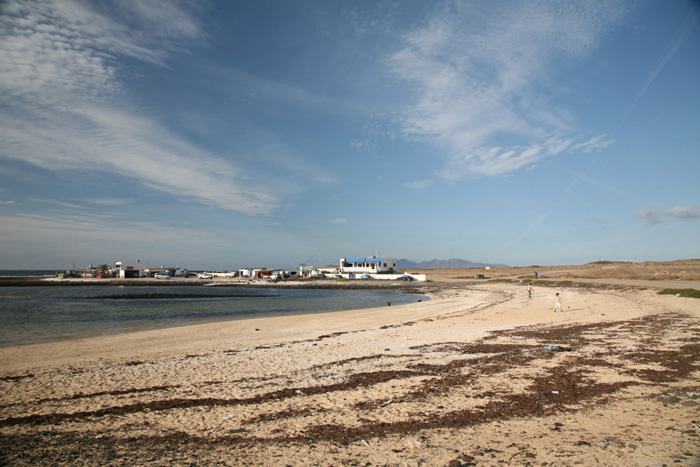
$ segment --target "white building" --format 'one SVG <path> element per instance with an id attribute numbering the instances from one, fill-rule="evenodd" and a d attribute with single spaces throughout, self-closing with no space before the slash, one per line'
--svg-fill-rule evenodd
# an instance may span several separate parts
<path id="1" fill-rule="evenodd" d="M 188 271 L 186 268 L 174 267 L 166 267 L 162 265 L 158 268 L 149 268 L 144 271 L 144 275 L 148 277 L 152 277 L 156 274 L 166 274 L 171 277 L 188 277 Z"/>
<path id="2" fill-rule="evenodd" d="M 266 268 L 243 268 L 238 270 L 238 277 L 245 278 L 256 278 L 269 277 L 272 272 Z"/>
<path id="3" fill-rule="evenodd" d="M 340 261 L 340 267 L 341 273 L 348 274 L 366 274 L 389 273 L 393 273 L 397 266 L 397 260 L 393 258 L 381 258 L 374 256 L 369 257 L 355 258 L 342 258 Z"/>
<path id="4" fill-rule="evenodd" d="M 146 274 L 144 271 L 149 268 L 148 263 L 139 262 L 141 261 L 136 259 L 136 262 L 123 262 L 119 261 L 115 262 L 115 275 L 119 278 L 136 278 L 145 276 Z"/>

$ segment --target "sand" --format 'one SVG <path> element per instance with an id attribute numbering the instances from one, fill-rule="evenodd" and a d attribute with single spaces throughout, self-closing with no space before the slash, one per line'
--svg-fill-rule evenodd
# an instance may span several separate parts
<path id="1" fill-rule="evenodd" d="M 197 465 L 344 466 L 583 465 L 700 465 L 700 300 L 659 294 L 655 288 L 537 288 L 529 300 L 524 283 L 449 283 L 431 286 L 432 301 L 377 309 L 228 322 L 49 344 L 0 349 L 0 465 Z M 564 312 L 554 313 L 554 293 L 562 294 Z"/>

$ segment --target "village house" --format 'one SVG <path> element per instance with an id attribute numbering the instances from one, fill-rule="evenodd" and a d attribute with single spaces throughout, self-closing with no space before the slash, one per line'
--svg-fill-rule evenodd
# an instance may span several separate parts
<path id="1" fill-rule="evenodd" d="M 389 274 L 394 273 L 397 265 L 397 260 L 393 258 L 381 258 L 374 256 L 369 257 L 343 258 L 340 261 L 340 271 L 344 274 L 374 274 L 385 273 Z"/>
<path id="2" fill-rule="evenodd" d="M 245 278 L 258 279 L 263 278 L 267 278 L 271 277 L 275 270 L 271 270 L 266 268 L 243 268 L 238 270 L 238 277 Z"/>
<path id="3" fill-rule="evenodd" d="M 164 274 L 170 277 L 188 277 L 188 270 L 184 268 L 176 267 L 166 267 L 162 265 L 158 268 L 148 268 L 144 270 L 144 275 L 148 277 L 152 277 L 156 274 Z"/>
<path id="4" fill-rule="evenodd" d="M 136 262 L 123 262 L 119 261 L 115 262 L 114 272 L 115 276 L 122 279 L 127 278 L 137 278 L 146 276 L 146 272 L 145 272 L 148 268 L 148 263 L 144 263 L 137 259 Z"/>

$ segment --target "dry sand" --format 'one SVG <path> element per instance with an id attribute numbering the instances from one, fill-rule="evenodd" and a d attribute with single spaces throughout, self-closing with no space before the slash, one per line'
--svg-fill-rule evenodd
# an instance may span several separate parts
<path id="1" fill-rule="evenodd" d="M 536 287 L 530 300 L 523 283 L 432 284 L 433 301 L 378 309 L 229 322 L 43 345 L 0 349 L 0 465 L 163 465 L 299 466 L 628 465 L 700 465 L 700 301 L 638 288 L 606 289 Z M 564 312 L 553 313 L 555 292 L 562 293 Z"/>

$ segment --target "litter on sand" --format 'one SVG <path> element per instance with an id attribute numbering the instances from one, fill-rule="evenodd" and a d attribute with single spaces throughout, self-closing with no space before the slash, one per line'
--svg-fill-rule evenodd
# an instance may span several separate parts
<path id="1" fill-rule="evenodd" d="M 553 351 L 561 352 L 565 352 L 572 351 L 572 349 L 570 348 L 563 347 L 551 345 L 545 346 L 546 349 Z"/>

